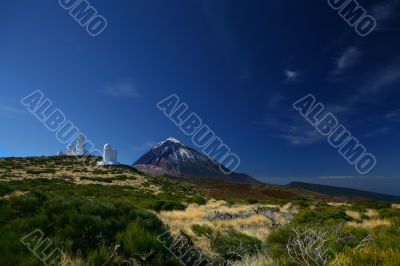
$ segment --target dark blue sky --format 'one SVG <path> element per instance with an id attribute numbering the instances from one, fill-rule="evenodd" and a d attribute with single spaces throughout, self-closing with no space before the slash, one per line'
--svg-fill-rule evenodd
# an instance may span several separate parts
<path id="1" fill-rule="evenodd" d="M 132 163 L 154 144 L 172 135 L 190 146 L 192 142 L 156 108 L 156 103 L 174 92 L 194 110 L 241 159 L 240 170 L 265 181 L 281 182 L 294 179 L 341 185 L 397 194 L 400 186 L 400 103 L 400 34 L 400 1 L 358 1 L 378 20 L 377 30 L 362 39 L 325 1 L 300 1 L 290 0 L 268 1 L 174 1 L 122 1 L 89 1 L 108 22 L 108 27 L 100 36 L 93 38 L 54 0 L 33 1 L 29 0 L 3 0 L 0 4 L 0 120 L 2 124 L 0 132 L 0 156 L 51 155 L 64 148 L 42 124 L 20 104 L 20 99 L 36 89 L 42 90 L 99 148 L 108 141 L 118 150 L 121 162 Z M 311 92 L 334 113 L 339 119 L 377 158 L 377 167 L 366 177 L 361 177 L 292 107 L 292 102 Z"/>

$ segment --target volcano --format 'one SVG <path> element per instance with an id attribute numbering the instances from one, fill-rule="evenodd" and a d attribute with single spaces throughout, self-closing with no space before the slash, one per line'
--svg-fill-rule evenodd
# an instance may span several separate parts
<path id="1" fill-rule="evenodd" d="M 225 174 L 220 169 L 220 165 L 215 161 L 191 147 L 183 144 L 175 138 L 171 137 L 156 145 L 136 161 L 132 166 L 136 169 L 151 175 L 163 175 L 175 177 L 189 177 L 202 178 L 214 180 L 219 180 L 234 183 L 248 184 L 261 183 L 247 174 L 235 173 Z M 225 172 L 229 172 L 226 168 Z"/>

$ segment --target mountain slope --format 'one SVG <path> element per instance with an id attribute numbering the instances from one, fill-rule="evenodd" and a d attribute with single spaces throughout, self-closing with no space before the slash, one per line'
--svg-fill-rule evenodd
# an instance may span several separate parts
<path id="1" fill-rule="evenodd" d="M 136 169 L 151 175 L 167 175 L 177 177 L 198 177 L 218 180 L 236 183 L 260 183 L 260 182 L 245 174 L 233 173 L 226 175 L 219 169 L 219 165 L 214 161 L 205 155 L 188 146 L 184 145 L 176 139 L 171 137 L 157 144 L 149 151 L 137 160 L 133 165 Z"/>
<path id="2" fill-rule="evenodd" d="M 371 192 L 354 189 L 331 186 L 325 185 L 306 183 L 300 182 L 292 182 L 285 186 L 287 187 L 301 189 L 305 190 L 319 193 L 332 196 L 347 197 L 352 199 L 361 198 L 377 200 L 382 201 L 392 202 L 396 202 L 400 201 L 400 196 L 390 195 Z"/>

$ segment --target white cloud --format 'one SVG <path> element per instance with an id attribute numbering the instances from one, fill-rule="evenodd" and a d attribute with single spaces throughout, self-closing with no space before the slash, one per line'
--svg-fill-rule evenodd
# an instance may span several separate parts
<path id="1" fill-rule="evenodd" d="M 0 110 L 1 112 L 14 113 L 26 113 L 26 111 L 24 110 L 13 107 L 2 105 L 0 105 Z"/>
<path id="2" fill-rule="evenodd" d="M 396 110 L 386 114 L 385 117 L 388 120 L 394 122 L 400 122 L 400 109 L 398 110 Z"/>
<path id="3" fill-rule="evenodd" d="M 121 97 L 136 98 L 140 96 L 138 90 L 130 83 L 121 83 L 111 86 L 107 87 L 104 91 L 107 95 L 109 95 L 113 97 Z"/>
<path id="4" fill-rule="evenodd" d="M 280 103 L 284 100 L 284 97 L 281 95 L 279 94 L 275 94 L 273 95 L 268 99 L 267 106 L 269 108 L 273 108 L 278 107 Z"/>
<path id="5" fill-rule="evenodd" d="M 392 67 L 388 68 L 383 71 L 382 71 L 364 87 L 364 91 L 372 94 L 380 92 L 381 90 L 385 88 L 389 85 L 392 84 L 400 79 L 400 70 L 397 66 L 392 68 Z"/>
<path id="6" fill-rule="evenodd" d="M 297 82 L 300 75 L 301 74 L 297 71 L 287 69 L 287 70 L 284 71 L 285 76 L 286 80 L 285 78 L 285 83 L 296 82 Z"/>
<path id="7" fill-rule="evenodd" d="M 315 143 L 323 139 L 323 136 L 320 134 L 300 116 L 292 115 L 284 115 L 279 117 L 270 115 L 265 115 L 265 124 L 272 129 L 279 132 L 274 136 L 276 137 L 285 140 L 291 145 L 310 145 Z"/>
<path id="8" fill-rule="evenodd" d="M 356 47 L 354 46 L 350 46 L 342 53 L 340 57 L 337 58 L 335 64 L 336 64 L 336 68 L 331 74 L 335 76 L 342 74 L 345 71 L 357 64 L 360 60 L 362 54 L 360 50 Z"/>
<path id="9" fill-rule="evenodd" d="M 318 179 L 328 179 L 341 180 L 356 179 L 361 177 L 358 176 L 320 176 L 322 177 L 318 177 Z"/>
<path id="10" fill-rule="evenodd" d="M 14 117 L 15 115 L 28 113 L 28 111 L 21 109 L 4 105 L 0 105 L 0 115 L 7 117 Z"/>
<path id="11" fill-rule="evenodd" d="M 357 103 L 361 102 L 372 103 L 379 103 L 381 99 L 377 96 L 383 96 L 395 88 L 393 85 L 400 81 L 400 70 L 398 67 L 398 63 L 396 63 L 384 68 L 376 73 L 369 74 L 370 78 L 365 81 L 363 85 L 358 88 L 353 94 L 348 96 L 347 101 L 348 104 L 353 106 Z"/>
<path id="12" fill-rule="evenodd" d="M 305 128 L 297 128 L 299 129 L 294 132 L 293 132 L 286 134 L 282 134 L 278 136 L 280 138 L 286 140 L 292 145 L 310 145 L 315 143 L 319 141 L 323 138 L 316 130 L 308 130 Z"/>
<path id="13" fill-rule="evenodd" d="M 388 127 L 380 127 L 382 128 L 378 128 L 364 135 L 364 138 L 368 138 L 380 136 L 386 135 L 392 132 L 392 128 Z"/>
<path id="14" fill-rule="evenodd" d="M 371 13 L 373 17 L 377 20 L 377 30 L 385 30 L 390 29 L 391 24 L 390 22 L 394 19 L 399 16 L 400 6 L 400 0 L 391 0 L 387 1 L 382 1 L 378 4 L 372 8 Z"/>

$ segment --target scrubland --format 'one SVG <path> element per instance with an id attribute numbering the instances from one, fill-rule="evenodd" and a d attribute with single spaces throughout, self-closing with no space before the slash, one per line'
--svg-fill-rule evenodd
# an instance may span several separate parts
<path id="1" fill-rule="evenodd" d="M 242 191 L 239 197 L 225 198 L 233 193 L 224 192 L 224 198 L 215 199 L 205 192 L 204 187 L 163 177 L 150 177 L 128 167 L 97 168 L 93 165 L 98 158 L 89 158 L 84 162 L 69 157 L 53 157 L 49 158 L 0 159 L 0 251 L 1 265 L 42 265 L 39 259 L 21 242 L 21 238 L 38 229 L 51 240 L 52 246 L 62 250 L 61 265 L 181 265 L 178 259 L 165 248 L 156 238 L 165 231 L 173 238 L 183 234 L 189 238 L 194 247 L 211 260 L 233 265 L 261 266 L 280 265 L 400 265 L 400 205 L 364 200 L 352 202 L 330 202 L 316 196 L 305 198 L 302 192 L 297 198 L 294 191 L 285 191 L 290 198 L 278 198 L 267 195 L 257 198 L 256 194 L 267 193 L 259 189 L 247 199 Z"/>

